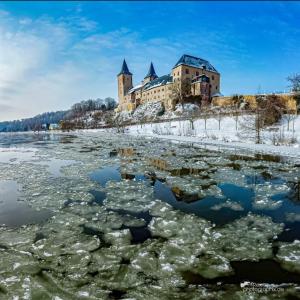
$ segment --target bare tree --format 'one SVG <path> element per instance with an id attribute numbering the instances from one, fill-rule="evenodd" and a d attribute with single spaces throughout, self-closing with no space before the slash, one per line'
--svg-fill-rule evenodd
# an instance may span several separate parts
<path id="1" fill-rule="evenodd" d="M 287 131 L 290 131 L 290 124 L 295 118 L 296 114 L 294 110 L 289 109 L 287 110 L 286 110 L 284 114 L 283 113 L 282 117 L 287 123 Z"/>
<path id="2" fill-rule="evenodd" d="M 292 92 L 300 92 L 300 74 L 295 74 L 290 76 L 286 79 L 290 82 L 290 87 Z"/>
<path id="3" fill-rule="evenodd" d="M 242 103 L 244 99 L 242 95 L 239 95 L 237 94 L 232 96 L 232 109 L 234 120 L 235 118 L 236 132 L 238 129 L 238 124 L 240 111 L 241 103 Z"/>
<path id="4" fill-rule="evenodd" d="M 219 109 L 215 110 L 213 117 L 218 121 L 218 129 L 221 130 L 221 122 L 224 117 L 224 113 L 222 112 L 221 108 L 217 108 Z"/>
<path id="5" fill-rule="evenodd" d="M 201 108 L 201 115 L 204 120 L 205 130 L 206 132 L 207 128 L 207 119 L 209 118 L 210 114 L 210 110 L 208 105 L 202 105 Z"/>
<path id="6" fill-rule="evenodd" d="M 115 116 L 111 115 L 111 117 L 106 119 L 107 124 L 112 127 L 114 127 L 116 128 L 118 133 L 123 132 L 124 132 L 124 123 L 121 117 L 121 114 L 116 114 Z"/>
<path id="7" fill-rule="evenodd" d="M 284 110 L 284 106 L 279 97 L 275 95 L 266 95 L 268 96 L 260 95 L 256 95 L 256 106 L 250 114 L 244 115 L 242 125 L 243 130 L 247 132 L 251 132 L 251 131 L 255 133 L 255 141 L 258 145 L 262 143 L 262 131 L 265 126 L 271 125 L 277 122 L 281 119 Z"/>
<path id="8" fill-rule="evenodd" d="M 250 134 L 251 136 L 253 131 L 255 138 L 255 143 L 260 145 L 262 141 L 261 136 L 261 132 L 263 128 L 263 120 L 262 116 L 263 114 L 262 110 L 258 107 L 256 107 L 252 112 L 252 113 L 244 115 L 242 118 L 241 127 L 244 132 Z"/>

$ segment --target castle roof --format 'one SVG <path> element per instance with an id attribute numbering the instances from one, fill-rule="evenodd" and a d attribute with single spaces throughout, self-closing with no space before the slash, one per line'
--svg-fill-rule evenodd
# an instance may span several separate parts
<path id="1" fill-rule="evenodd" d="M 172 82 L 172 76 L 169 74 L 157 78 L 145 84 L 143 88 L 144 90 L 148 90 L 152 88 L 167 84 Z"/>
<path id="2" fill-rule="evenodd" d="M 156 78 L 158 77 L 156 73 L 152 62 L 151 62 L 147 75 L 146 74 L 145 78 L 152 77 Z"/>
<path id="3" fill-rule="evenodd" d="M 139 90 L 144 86 L 141 84 L 139 85 L 137 85 L 132 88 L 128 91 L 128 94 L 130 94 Z"/>
<path id="4" fill-rule="evenodd" d="M 119 74 L 118 75 L 118 76 L 122 74 L 131 75 L 133 74 L 129 71 L 129 70 L 126 62 L 124 58 L 121 70 Z"/>
<path id="5" fill-rule="evenodd" d="M 219 73 L 217 71 L 208 61 L 201 58 L 196 57 L 185 54 L 181 56 L 181 57 L 178 61 L 173 68 L 174 68 L 180 65 L 185 65 L 197 68 L 201 68 L 210 71 Z"/>

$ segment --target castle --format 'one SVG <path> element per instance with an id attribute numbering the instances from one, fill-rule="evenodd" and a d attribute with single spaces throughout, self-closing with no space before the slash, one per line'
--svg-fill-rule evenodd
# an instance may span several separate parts
<path id="1" fill-rule="evenodd" d="M 172 69 L 170 74 L 158 77 L 156 73 L 152 61 L 150 65 L 149 70 L 141 84 L 133 86 L 133 75 L 129 70 L 125 58 L 120 72 L 117 76 L 118 80 L 118 87 L 119 111 L 127 110 L 129 111 L 134 109 L 141 104 L 152 101 L 152 102 L 161 101 L 167 110 L 172 109 L 181 99 L 192 99 L 192 102 L 207 103 L 211 101 L 212 97 L 220 95 L 220 73 L 206 60 L 196 57 L 184 54 L 181 57 Z"/>

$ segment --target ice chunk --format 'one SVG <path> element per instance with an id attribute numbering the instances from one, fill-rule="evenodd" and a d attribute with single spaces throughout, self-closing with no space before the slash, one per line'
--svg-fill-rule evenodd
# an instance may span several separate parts
<path id="1" fill-rule="evenodd" d="M 218 204 L 215 205 L 210 208 L 213 210 L 219 210 L 223 208 L 227 208 L 231 209 L 235 211 L 243 211 L 244 209 L 238 202 L 230 201 L 231 200 L 226 200 L 225 202 Z"/>
<path id="2" fill-rule="evenodd" d="M 285 214 L 286 218 L 286 221 L 289 222 L 300 222 L 300 213 L 287 213 Z"/>
<path id="3" fill-rule="evenodd" d="M 50 234 L 48 237 L 37 241 L 37 242 L 32 245 L 32 250 L 37 256 L 46 260 L 61 255 L 70 254 L 74 254 L 79 253 L 83 251 L 91 251 L 97 249 L 100 245 L 100 241 L 98 237 L 79 234 L 79 235 L 74 231 L 64 229 L 64 230 Z"/>
<path id="4" fill-rule="evenodd" d="M 103 201 L 105 207 L 115 209 L 121 209 L 134 212 L 145 211 L 149 210 L 149 208 L 153 199 L 153 189 L 142 182 L 134 181 L 123 180 L 120 182 L 108 182 L 106 186 L 107 194 L 107 198 Z"/>
<path id="5" fill-rule="evenodd" d="M 197 274 L 199 274 L 206 278 L 212 279 L 213 278 L 232 275 L 234 273 L 229 260 L 223 256 L 217 254 L 209 251 L 202 254 L 199 258 L 197 262 L 191 269 Z"/>
<path id="6" fill-rule="evenodd" d="M 213 242 L 212 247 L 220 254 L 230 260 L 248 260 L 257 261 L 260 259 L 272 258 L 272 245 L 270 241 L 271 239 L 276 237 L 283 229 L 283 224 L 274 223 L 270 217 L 261 216 L 250 213 L 245 217 L 243 217 L 231 223 L 227 224 L 220 228 L 215 228 L 212 236 Z"/>
<path id="7" fill-rule="evenodd" d="M 17 229 L 8 229 L 4 227 L 0 228 L 0 246 L 4 247 L 5 248 L 16 247 L 20 247 L 32 244 L 35 238 L 38 227 L 36 226 L 31 226 L 27 225 Z"/>
<path id="8" fill-rule="evenodd" d="M 106 233 L 104 236 L 105 241 L 114 245 L 123 245 L 130 244 L 131 239 L 132 237 L 129 229 L 126 229 L 122 230 L 114 230 L 116 231 Z"/>
<path id="9" fill-rule="evenodd" d="M 277 254 L 276 257 L 279 261 L 282 267 L 287 270 L 291 272 L 296 272 L 300 273 L 300 240 L 296 240 L 292 243 L 281 243 Z"/>

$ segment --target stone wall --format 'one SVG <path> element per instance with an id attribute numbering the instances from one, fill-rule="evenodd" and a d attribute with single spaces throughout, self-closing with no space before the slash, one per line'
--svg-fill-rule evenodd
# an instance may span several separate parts
<path id="1" fill-rule="evenodd" d="M 291 94 L 279 94 L 281 95 L 277 95 L 281 100 L 284 104 L 287 109 L 292 111 L 296 110 L 296 102 Z M 226 96 L 222 97 L 214 97 L 212 100 L 212 105 L 215 106 L 220 106 L 224 107 L 233 105 L 232 104 L 232 96 Z M 256 108 L 256 96 L 254 95 L 243 95 L 245 102 L 249 103 L 249 108 L 252 109 Z"/>

